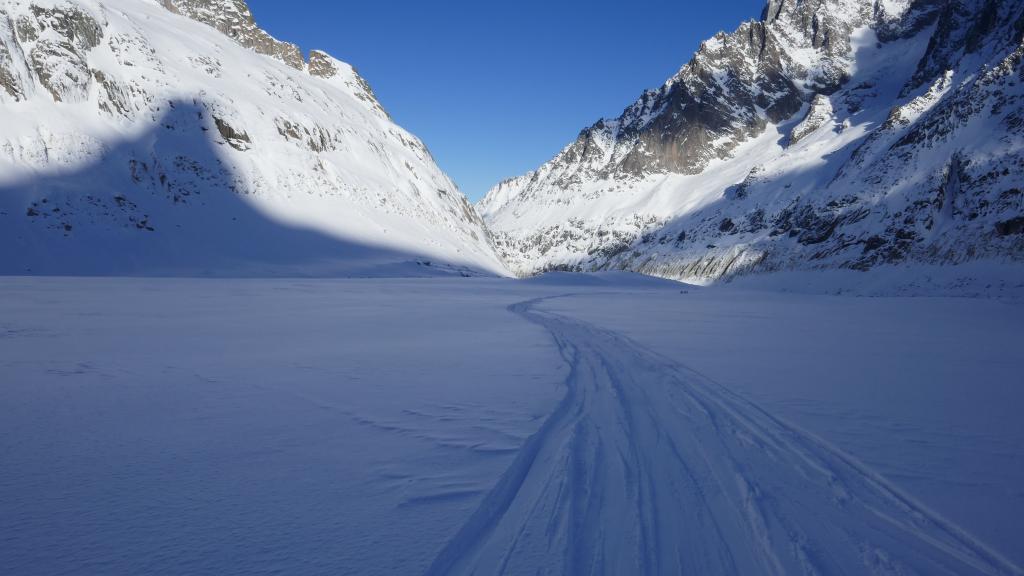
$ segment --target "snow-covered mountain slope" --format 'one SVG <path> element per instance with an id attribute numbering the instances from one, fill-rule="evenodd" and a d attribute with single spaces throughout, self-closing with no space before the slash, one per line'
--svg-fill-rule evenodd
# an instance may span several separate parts
<path id="1" fill-rule="evenodd" d="M 316 50 L 305 60 L 296 46 L 276 40 L 257 27 L 244 0 L 0 0 L 0 273 L 89 274 L 360 274 L 385 263 L 393 270 L 403 269 L 403 263 L 432 260 L 498 274 L 504 270 L 481 219 L 418 139 L 393 123 L 354 68 Z"/>
<path id="2" fill-rule="evenodd" d="M 1024 260 L 1024 3 L 1020 0 L 770 0 L 759 21 L 746 22 L 731 34 L 720 33 L 704 43 L 690 62 L 659 89 L 648 91 L 616 119 L 605 119 L 582 131 L 576 141 L 534 172 L 498 184 L 478 205 L 509 265 L 520 275 L 548 269 L 625 269 L 692 281 L 708 281 L 750 271 L 820 268 L 868 269 L 886 262 L 956 263 L 976 259 Z"/>

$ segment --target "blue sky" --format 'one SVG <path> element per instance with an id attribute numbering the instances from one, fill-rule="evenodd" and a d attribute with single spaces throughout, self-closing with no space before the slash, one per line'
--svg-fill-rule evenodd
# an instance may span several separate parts
<path id="1" fill-rule="evenodd" d="M 717 2 L 594 0 L 584 2 L 551 0 L 414 2 L 410 1 L 248 0 L 259 24 L 278 38 L 298 43 L 304 50 L 319 48 L 357 67 L 397 122 L 424 140 L 440 165 L 474 202 L 499 180 L 531 170 L 550 158 L 598 118 L 617 115 L 647 88 L 657 87 L 687 61 L 702 41 L 719 30 L 733 30 L 741 21 L 759 16 L 764 0 L 721 0 Z"/>

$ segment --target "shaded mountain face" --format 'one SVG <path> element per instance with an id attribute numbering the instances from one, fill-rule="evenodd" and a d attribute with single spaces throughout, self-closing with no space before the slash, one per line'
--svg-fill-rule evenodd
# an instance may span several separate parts
<path id="1" fill-rule="evenodd" d="M 415 137 L 393 123 L 367 84 L 351 66 L 317 50 L 304 57 L 296 46 L 276 40 L 258 27 L 243 0 L 0 0 L 0 233 L 0 273 L 229 274 L 258 270 L 262 273 L 348 273 L 347 261 L 356 258 L 359 270 L 367 270 L 369 255 L 378 255 L 388 267 L 402 261 L 443 263 L 498 274 L 504 270 L 480 217 Z M 305 269 L 300 264 L 315 256 L 319 265 Z"/>
<path id="2" fill-rule="evenodd" d="M 860 269 L 896 262 L 959 262 L 975 258 L 1024 258 L 1024 154 L 1021 57 L 1024 50 L 1024 3 L 1020 0 L 770 0 L 760 19 L 704 42 L 695 56 L 659 89 L 647 91 L 617 118 L 601 120 L 586 130 L 552 160 L 529 174 L 501 182 L 478 204 L 508 263 L 519 275 L 554 269 L 584 270 L 623 269 L 697 282 L 753 271 L 837 267 Z"/>

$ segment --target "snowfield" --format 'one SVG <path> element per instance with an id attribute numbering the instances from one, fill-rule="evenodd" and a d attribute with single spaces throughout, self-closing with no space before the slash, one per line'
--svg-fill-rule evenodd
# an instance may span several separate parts
<path id="1" fill-rule="evenodd" d="M 781 293 L 755 284 L 699 288 L 624 274 L 547 276 L 527 281 L 478 278 L 382 279 L 145 279 L 3 278 L 0 285 L 0 573 L 380 574 L 463 573 L 1021 574 L 1024 555 L 1018 539 L 1024 524 L 1024 463 L 1022 298 L 859 297 Z"/>

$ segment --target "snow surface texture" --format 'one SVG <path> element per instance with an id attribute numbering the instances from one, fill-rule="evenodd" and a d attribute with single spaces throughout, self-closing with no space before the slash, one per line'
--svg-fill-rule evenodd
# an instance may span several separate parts
<path id="1" fill-rule="evenodd" d="M 978 259 L 1021 262 L 1024 246 L 1024 4 L 1019 0 L 884 1 L 814 0 L 794 2 L 772 0 L 761 19 L 706 41 L 692 60 L 658 90 L 649 90 L 618 118 L 599 121 L 537 171 L 497 184 L 478 205 L 510 267 L 521 276 L 544 270 L 631 270 L 700 284 L 749 272 L 828 268 L 868 269 L 889 263 L 960 263 Z"/>
<path id="2" fill-rule="evenodd" d="M 622 275 L 559 275 L 524 282 L 490 279 L 371 280 L 4 279 L 0 291 L 0 572 L 13 574 L 94 573 L 333 574 L 497 573 L 1020 574 L 1024 431 L 1020 417 L 1022 352 L 1015 339 L 1024 316 L 1019 300 L 798 296 L 727 288 L 701 289 Z"/>
<path id="3" fill-rule="evenodd" d="M 374 266 L 387 266 L 391 275 L 407 261 L 410 273 L 423 272 L 414 263 L 433 259 L 490 273 L 504 273 L 481 219 L 417 138 L 392 123 L 363 79 L 347 64 L 314 50 L 306 61 L 294 46 L 275 40 L 257 27 L 242 0 L 1 0 L 0 5 L 0 242 L 0 272 L 10 274 L 324 275 L 373 273 Z"/>

